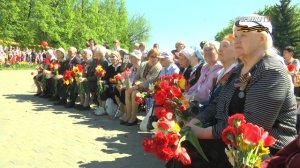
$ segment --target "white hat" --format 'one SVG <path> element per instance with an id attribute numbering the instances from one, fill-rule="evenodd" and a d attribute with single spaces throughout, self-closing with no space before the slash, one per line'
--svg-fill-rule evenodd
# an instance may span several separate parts
<path id="1" fill-rule="evenodd" d="M 48 53 L 49 53 L 51 57 L 50 60 L 52 61 L 53 60 L 57 60 L 56 56 L 54 55 L 54 51 L 52 49 L 48 49 L 47 52 Z"/>
<path id="2" fill-rule="evenodd" d="M 170 52 L 167 51 L 165 52 L 160 53 L 160 55 L 156 57 L 161 58 L 173 58 L 173 54 Z"/>
<path id="3" fill-rule="evenodd" d="M 137 58 L 137 59 L 141 60 L 142 54 L 139 50 L 134 50 L 134 51 L 129 54 L 129 55 Z"/>
<path id="4" fill-rule="evenodd" d="M 270 17 L 263 16 L 255 14 L 251 14 L 251 15 L 241 17 L 237 17 L 235 20 L 235 26 L 244 26 L 253 27 L 255 26 L 264 27 L 268 29 L 266 32 L 270 33 L 271 35 L 272 31 L 272 26 L 271 22 Z"/>
<path id="5" fill-rule="evenodd" d="M 180 54 L 183 54 L 186 58 L 190 59 L 193 55 L 195 51 L 192 49 L 187 47 L 180 51 Z"/>
<path id="6" fill-rule="evenodd" d="M 63 53 L 65 56 L 65 50 L 61 47 L 57 49 L 54 51 L 59 51 Z"/>

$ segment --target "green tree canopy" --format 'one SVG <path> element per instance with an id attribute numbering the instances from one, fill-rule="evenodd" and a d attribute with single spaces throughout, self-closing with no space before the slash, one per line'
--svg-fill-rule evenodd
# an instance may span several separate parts
<path id="1" fill-rule="evenodd" d="M 63 47 L 74 46 L 80 48 L 85 47 L 86 41 L 91 38 L 94 38 L 98 44 L 102 44 L 106 43 L 111 44 L 114 39 L 118 39 L 122 43 L 122 47 L 129 49 L 133 41 L 132 40 L 133 36 L 137 40 L 147 41 L 149 36 L 150 26 L 149 22 L 142 16 L 138 15 L 132 17 L 138 19 L 128 19 L 128 12 L 125 4 L 125 0 L 41 0 L 0 0 L 0 39 L 14 40 L 24 45 L 40 44 L 44 39 L 48 42 L 50 46 L 57 47 Z"/>

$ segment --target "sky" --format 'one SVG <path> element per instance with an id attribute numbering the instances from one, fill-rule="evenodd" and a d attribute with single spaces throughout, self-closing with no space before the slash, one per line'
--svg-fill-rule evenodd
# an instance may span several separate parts
<path id="1" fill-rule="evenodd" d="M 150 22 L 151 26 L 150 37 L 148 42 L 146 42 L 147 48 L 150 49 L 154 43 L 159 43 L 161 52 L 174 49 L 176 41 L 184 41 L 187 46 L 199 46 L 200 41 L 205 40 L 214 40 L 215 35 L 224 28 L 228 26 L 230 19 L 233 19 L 239 16 L 246 16 L 262 9 L 267 5 L 279 4 L 279 0 L 253 0 L 249 1 L 243 0 L 126 0 L 126 4 L 129 16 L 130 17 L 136 14 L 142 15 Z M 300 4 L 300 0 L 292 0 L 292 4 Z"/>

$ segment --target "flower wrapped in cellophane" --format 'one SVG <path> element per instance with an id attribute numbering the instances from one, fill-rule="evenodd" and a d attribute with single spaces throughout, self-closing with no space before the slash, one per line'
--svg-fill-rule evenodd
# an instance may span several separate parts
<path id="1" fill-rule="evenodd" d="M 75 64 L 77 65 L 73 66 L 72 70 L 76 81 L 79 81 L 80 77 L 81 79 L 83 75 L 83 65 L 79 64 Z M 83 94 L 84 92 L 84 87 L 82 82 L 80 82 L 78 88 L 79 94 Z"/>
<path id="2" fill-rule="evenodd" d="M 98 86 L 97 93 L 98 91 L 98 96 L 99 98 L 102 93 L 103 89 L 103 88 L 102 84 L 101 79 L 105 76 L 106 72 L 101 65 L 97 65 L 96 69 L 95 67 L 96 72 L 95 70 L 95 74 L 97 78 L 98 83 L 97 81 Z"/>
<path id="3" fill-rule="evenodd" d="M 169 76 L 164 76 L 160 78 L 156 82 L 154 92 L 154 100 L 155 102 L 154 113 L 158 120 L 152 123 L 154 130 L 153 130 L 155 134 L 152 139 L 144 138 L 143 143 L 144 148 L 146 152 L 150 152 L 155 154 L 159 158 L 163 160 L 167 161 L 174 158 L 180 161 L 185 165 L 191 164 L 191 160 L 185 148 L 180 146 L 182 141 L 188 140 L 197 149 L 204 159 L 208 160 L 203 151 L 196 136 L 193 133 L 190 127 L 182 127 L 183 122 L 188 122 L 191 118 L 191 113 L 189 107 L 189 101 L 185 97 L 182 92 L 186 86 L 186 82 L 183 76 L 178 74 L 174 74 Z"/>
<path id="4" fill-rule="evenodd" d="M 227 155 L 230 162 L 234 168 L 249 167 L 253 168 L 254 167 L 259 167 L 264 156 L 270 153 L 268 145 L 269 147 L 276 142 L 275 138 L 270 135 L 267 130 L 266 132 L 263 128 L 251 123 L 247 123 L 243 114 L 238 113 L 228 118 L 228 126 L 223 130 L 222 135 L 222 139 L 224 143 L 228 145 L 228 149 L 224 149 Z"/>

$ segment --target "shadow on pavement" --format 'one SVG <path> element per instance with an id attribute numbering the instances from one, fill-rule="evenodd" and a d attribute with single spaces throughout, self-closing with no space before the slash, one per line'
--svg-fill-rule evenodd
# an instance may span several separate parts
<path id="1" fill-rule="evenodd" d="M 77 162 L 80 168 L 86 168 L 160 168 L 156 165 L 161 165 L 163 168 L 163 162 L 157 159 L 153 154 L 145 153 L 141 144 L 143 137 L 149 137 L 152 135 L 148 133 L 139 133 L 139 126 L 124 126 L 120 124 L 118 119 L 113 120 L 106 116 L 98 116 L 94 115 L 92 110 L 88 111 L 80 111 L 74 108 L 66 108 L 63 106 L 53 105 L 55 102 L 48 100 L 50 99 L 36 97 L 31 94 L 7 94 L 3 96 L 7 99 L 12 99 L 10 100 L 22 103 L 25 102 L 30 102 L 33 106 L 33 111 L 39 112 L 50 111 L 55 114 L 61 115 L 62 114 L 66 114 L 70 117 L 76 119 L 73 124 L 80 124 L 85 125 L 91 128 L 107 130 L 108 131 L 106 135 L 99 135 L 100 137 L 96 138 L 95 141 L 99 141 L 104 143 L 107 148 L 100 150 L 103 152 L 109 154 L 123 154 L 122 158 L 117 158 L 113 161 L 101 161 L 101 158 L 89 162 L 79 161 Z M 115 130 L 122 131 L 122 133 L 116 134 L 110 134 L 110 130 Z M 146 166 L 145 163 L 149 163 Z M 124 154 L 129 156 L 124 156 Z"/>
<path id="2" fill-rule="evenodd" d="M 148 133 L 143 133 L 134 132 L 126 134 L 119 134 L 113 137 L 97 137 L 96 141 L 104 142 L 108 149 L 102 149 L 101 151 L 108 154 L 125 154 L 123 153 L 130 155 L 127 157 L 117 158 L 113 161 L 101 161 L 101 157 L 96 161 L 91 161 L 87 163 L 81 163 L 78 167 L 85 168 L 140 168 L 161 168 L 157 166 L 159 164 L 163 168 L 164 163 L 156 158 L 153 154 L 145 153 L 141 144 L 143 137 L 148 137 L 149 139 L 151 135 Z M 149 165 L 149 159 L 153 161 Z"/>

